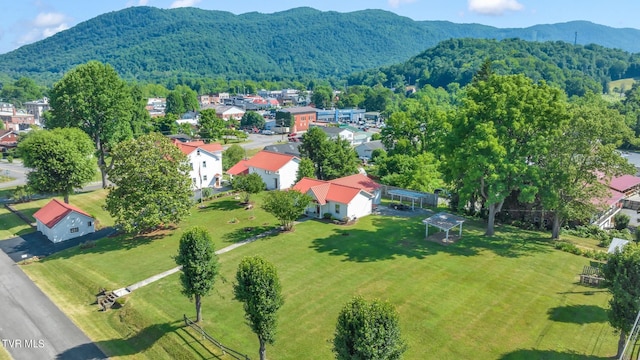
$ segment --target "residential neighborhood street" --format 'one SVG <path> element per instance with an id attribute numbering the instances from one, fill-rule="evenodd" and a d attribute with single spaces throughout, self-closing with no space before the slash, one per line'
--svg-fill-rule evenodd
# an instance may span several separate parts
<path id="1" fill-rule="evenodd" d="M 38 288 L 6 254 L 0 252 L 0 312 L 0 340 L 5 348 L 15 360 L 52 359 L 107 359 L 104 354 L 70 319 L 66 317 L 46 295 Z"/>
<path id="2" fill-rule="evenodd" d="M 5 188 L 22 185 L 26 184 L 26 173 L 29 171 L 23 167 L 21 161 L 14 160 L 14 162 L 10 163 L 4 159 L 0 161 L 0 175 L 8 176 L 16 179 L 11 181 L 5 182 L 0 182 L 0 188 Z"/>

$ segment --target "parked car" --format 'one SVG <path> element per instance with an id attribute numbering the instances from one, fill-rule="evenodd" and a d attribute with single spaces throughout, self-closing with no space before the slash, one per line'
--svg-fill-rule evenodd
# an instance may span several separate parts
<path id="1" fill-rule="evenodd" d="M 274 135 L 274 132 L 271 130 L 262 130 L 261 134 L 262 133 L 264 135 Z"/>

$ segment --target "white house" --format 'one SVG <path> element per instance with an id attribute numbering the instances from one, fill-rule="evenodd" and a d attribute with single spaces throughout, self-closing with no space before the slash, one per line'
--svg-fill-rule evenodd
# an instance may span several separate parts
<path id="1" fill-rule="evenodd" d="M 200 189 L 206 187 L 220 187 L 223 173 L 222 166 L 222 156 L 223 148 L 221 144 L 217 143 L 212 143 L 206 144 L 202 141 L 198 141 L 182 142 L 178 140 L 172 141 L 188 158 L 191 169 L 189 174 L 192 181 L 192 189 Z"/>
<path id="2" fill-rule="evenodd" d="M 363 144 L 358 145 L 354 148 L 357 153 L 359 158 L 362 159 L 371 160 L 371 156 L 374 150 L 379 149 L 383 149 L 384 151 L 384 146 L 380 140 L 371 141 L 362 143 Z"/>
<path id="3" fill-rule="evenodd" d="M 319 218 L 324 217 L 324 214 L 330 214 L 333 218 L 344 219 L 355 219 L 371 214 L 373 205 L 374 195 L 361 188 L 343 185 L 333 181 L 325 181 L 307 178 L 304 178 L 296 183 L 293 189 L 310 195 L 315 201 L 306 208 L 306 214 L 313 215 Z"/>
<path id="4" fill-rule="evenodd" d="M 221 105 L 219 106 L 215 106 L 216 115 L 223 120 L 227 120 L 231 119 L 240 120 L 243 116 L 245 114 L 245 110 L 235 106 L 229 106 Z"/>
<path id="5" fill-rule="evenodd" d="M 347 140 L 352 145 L 354 141 L 354 132 L 348 129 L 344 128 L 334 127 L 328 126 L 326 127 L 320 127 L 325 133 L 329 139 L 334 140 L 340 138 Z"/>
<path id="6" fill-rule="evenodd" d="M 278 153 L 262 150 L 250 159 L 245 162 L 245 165 L 248 169 L 249 174 L 254 173 L 258 173 L 266 185 L 267 190 L 280 190 L 287 189 L 294 185 L 297 175 L 300 159 L 291 155 Z"/>
<path id="7" fill-rule="evenodd" d="M 56 243 L 87 234 L 95 232 L 95 221 L 89 214 L 78 208 L 54 199 L 53 199 L 33 215 L 36 220 L 37 230 L 41 232 L 51 241 Z"/>

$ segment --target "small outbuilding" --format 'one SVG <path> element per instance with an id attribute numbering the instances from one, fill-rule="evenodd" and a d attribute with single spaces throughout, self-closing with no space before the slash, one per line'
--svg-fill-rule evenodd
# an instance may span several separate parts
<path id="1" fill-rule="evenodd" d="M 612 254 L 616 252 L 622 252 L 627 244 L 629 243 L 629 241 L 624 239 L 616 238 L 614 237 L 611 242 L 608 249 L 607 253 Z"/>
<path id="2" fill-rule="evenodd" d="M 57 243 L 91 233 L 95 232 L 95 219 L 82 210 L 74 206 L 67 204 L 55 199 L 53 199 L 33 215 L 36 220 L 37 230 L 43 233 L 52 242 Z"/>

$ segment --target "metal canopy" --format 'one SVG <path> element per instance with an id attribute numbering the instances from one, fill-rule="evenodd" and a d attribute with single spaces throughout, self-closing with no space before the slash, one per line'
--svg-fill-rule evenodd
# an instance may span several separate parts
<path id="1" fill-rule="evenodd" d="M 428 230 L 430 225 L 438 228 L 446 232 L 445 240 L 446 238 L 448 241 L 449 230 L 459 225 L 459 237 L 461 237 L 462 231 L 462 225 L 465 219 L 445 212 L 441 212 L 423 220 L 422 222 L 426 225 L 426 236 L 428 237 L 429 233 Z"/>
<path id="2" fill-rule="evenodd" d="M 395 189 L 387 191 L 390 196 L 391 195 L 392 202 L 395 196 L 399 197 L 401 203 L 403 198 L 411 199 L 412 203 L 412 210 L 415 210 L 415 201 L 420 199 L 420 209 L 423 205 L 422 199 L 426 198 L 425 195 L 418 192 L 414 192 L 409 190 Z"/>

